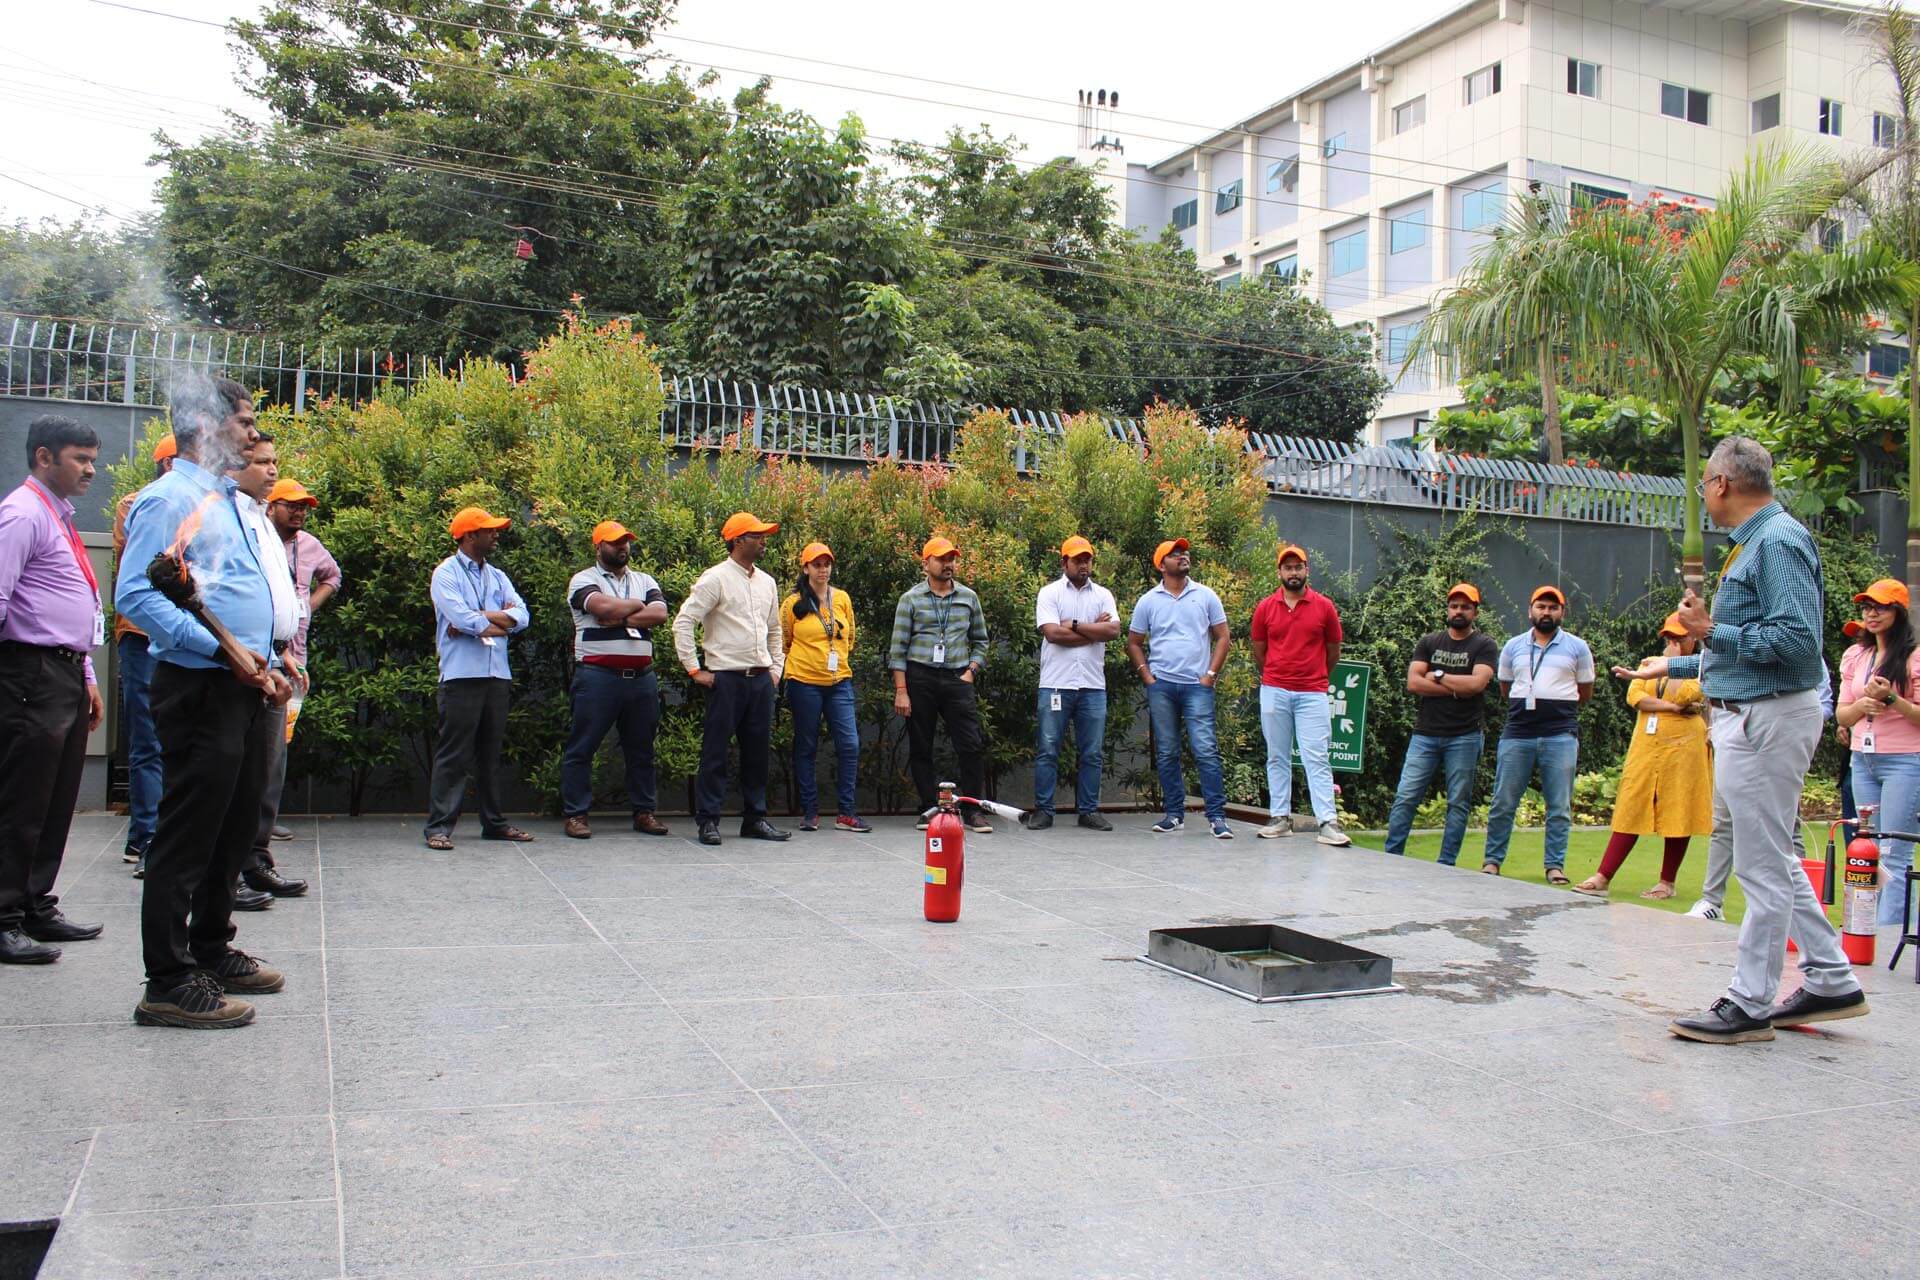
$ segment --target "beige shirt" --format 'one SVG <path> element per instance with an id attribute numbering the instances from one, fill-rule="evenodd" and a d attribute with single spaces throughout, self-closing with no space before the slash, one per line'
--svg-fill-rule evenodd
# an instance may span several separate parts
<path id="1" fill-rule="evenodd" d="M 691 672 L 703 666 L 695 646 L 695 627 L 702 627 L 706 670 L 724 671 L 763 667 L 779 671 L 783 660 L 782 630 L 777 615 L 778 590 L 769 572 L 745 569 L 730 557 L 702 573 L 674 617 L 673 630 L 676 652 L 683 666 Z"/>

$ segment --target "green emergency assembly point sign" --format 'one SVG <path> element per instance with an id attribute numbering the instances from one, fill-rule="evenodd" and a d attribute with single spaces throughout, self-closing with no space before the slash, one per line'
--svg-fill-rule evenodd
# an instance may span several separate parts
<path id="1" fill-rule="evenodd" d="M 1342 660 L 1335 665 L 1330 678 L 1330 722 L 1329 759 L 1332 772 L 1361 773 L 1364 753 L 1366 717 L 1372 666 L 1365 663 Z M 1301 768 L 1297 739 L 1292 754 L 1293 768 Z"/>

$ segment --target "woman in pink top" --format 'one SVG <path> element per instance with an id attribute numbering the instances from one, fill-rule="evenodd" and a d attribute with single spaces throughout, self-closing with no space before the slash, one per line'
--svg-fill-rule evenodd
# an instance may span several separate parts
<path id="1" fill-rule="evenodd" d="M 1876 827 L 1911 832 L 1920 820 L 1920 702 L 1920 659 L 1909 613 L 1909 593 L 1903 582 L 1882 578 L 1853 598 L 1860 604 L 1864 631 L 1842 658 L 1840 698 L 1835 712 L 1838 723 L 1850 731 L 1852 785 L 1858 805 L 1878 805 Z M 1902 924 L 1902 887 L 1913 858 L 1913 843 L 1902 840 L 1881 840 L 1882 887 L 1878 924 Z"/>

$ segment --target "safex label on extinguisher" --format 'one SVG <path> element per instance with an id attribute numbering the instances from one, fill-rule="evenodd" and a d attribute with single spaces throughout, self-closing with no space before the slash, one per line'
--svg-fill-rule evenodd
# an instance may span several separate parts
<path id="1" fill-rule="evenodd" d="M 948 882 L 948 869 L 944 867 L 939 867 L 928 865 L 923 865 L 925 883 L 945 886 Z"/>
<path id="2" fill-rule="evenodd" d="M 1877 928 L 1879 889 L 1877 881 L 1877 869 L 1874 861 L 1849 856 L 1844 876 L 1845 893 L 1843 931 L 1854 934 L 1872 936 Z"/>

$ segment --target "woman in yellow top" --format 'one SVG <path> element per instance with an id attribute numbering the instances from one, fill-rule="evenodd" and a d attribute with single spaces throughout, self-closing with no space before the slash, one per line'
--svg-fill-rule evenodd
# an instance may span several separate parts
<path id="1" fill-rule="evenodd" d="M 1575 892 L 1602 897 L 1640 835 L 1656 834 L 1665 838 L 1665 854 L 1659 882 L 1640 895 L 1648 899 L 1670 899 L 1675 894 L 1675 878 L 1692 836 L 1712 833 L 1712 764 L 1707 732 L 1705 698 L 1698 680 L 1664 679 L 1632 681 L 1625 697 L 1637 713 L 1634 734 L 1622 772 L 1608 845 L 1597 873 L 1573 887 Z M 1667 657 L 1689 655 L 1695 648 L 1676 614 L 1669 615 L 1660 629 Z"/>
<path id="2" fill-rule="evenodd" d="M 841 831 L 866 832 L 872 828 L 855 813 L 859 738 L 850 665 L 856 627 L 850 598 L 830 585 L 834 558 L 828 545 L 814 541 L 801 552 L 802 572 L 794 591 L 779 606 L 785 647 L 784 690 L 795 721 L 793 761 L 802 809 L 801 831 L 818 831 L 818 793 L 816 763 L 821 720 L 826 719 L 837 751 L 838 814 L 834 826 Z"/>

